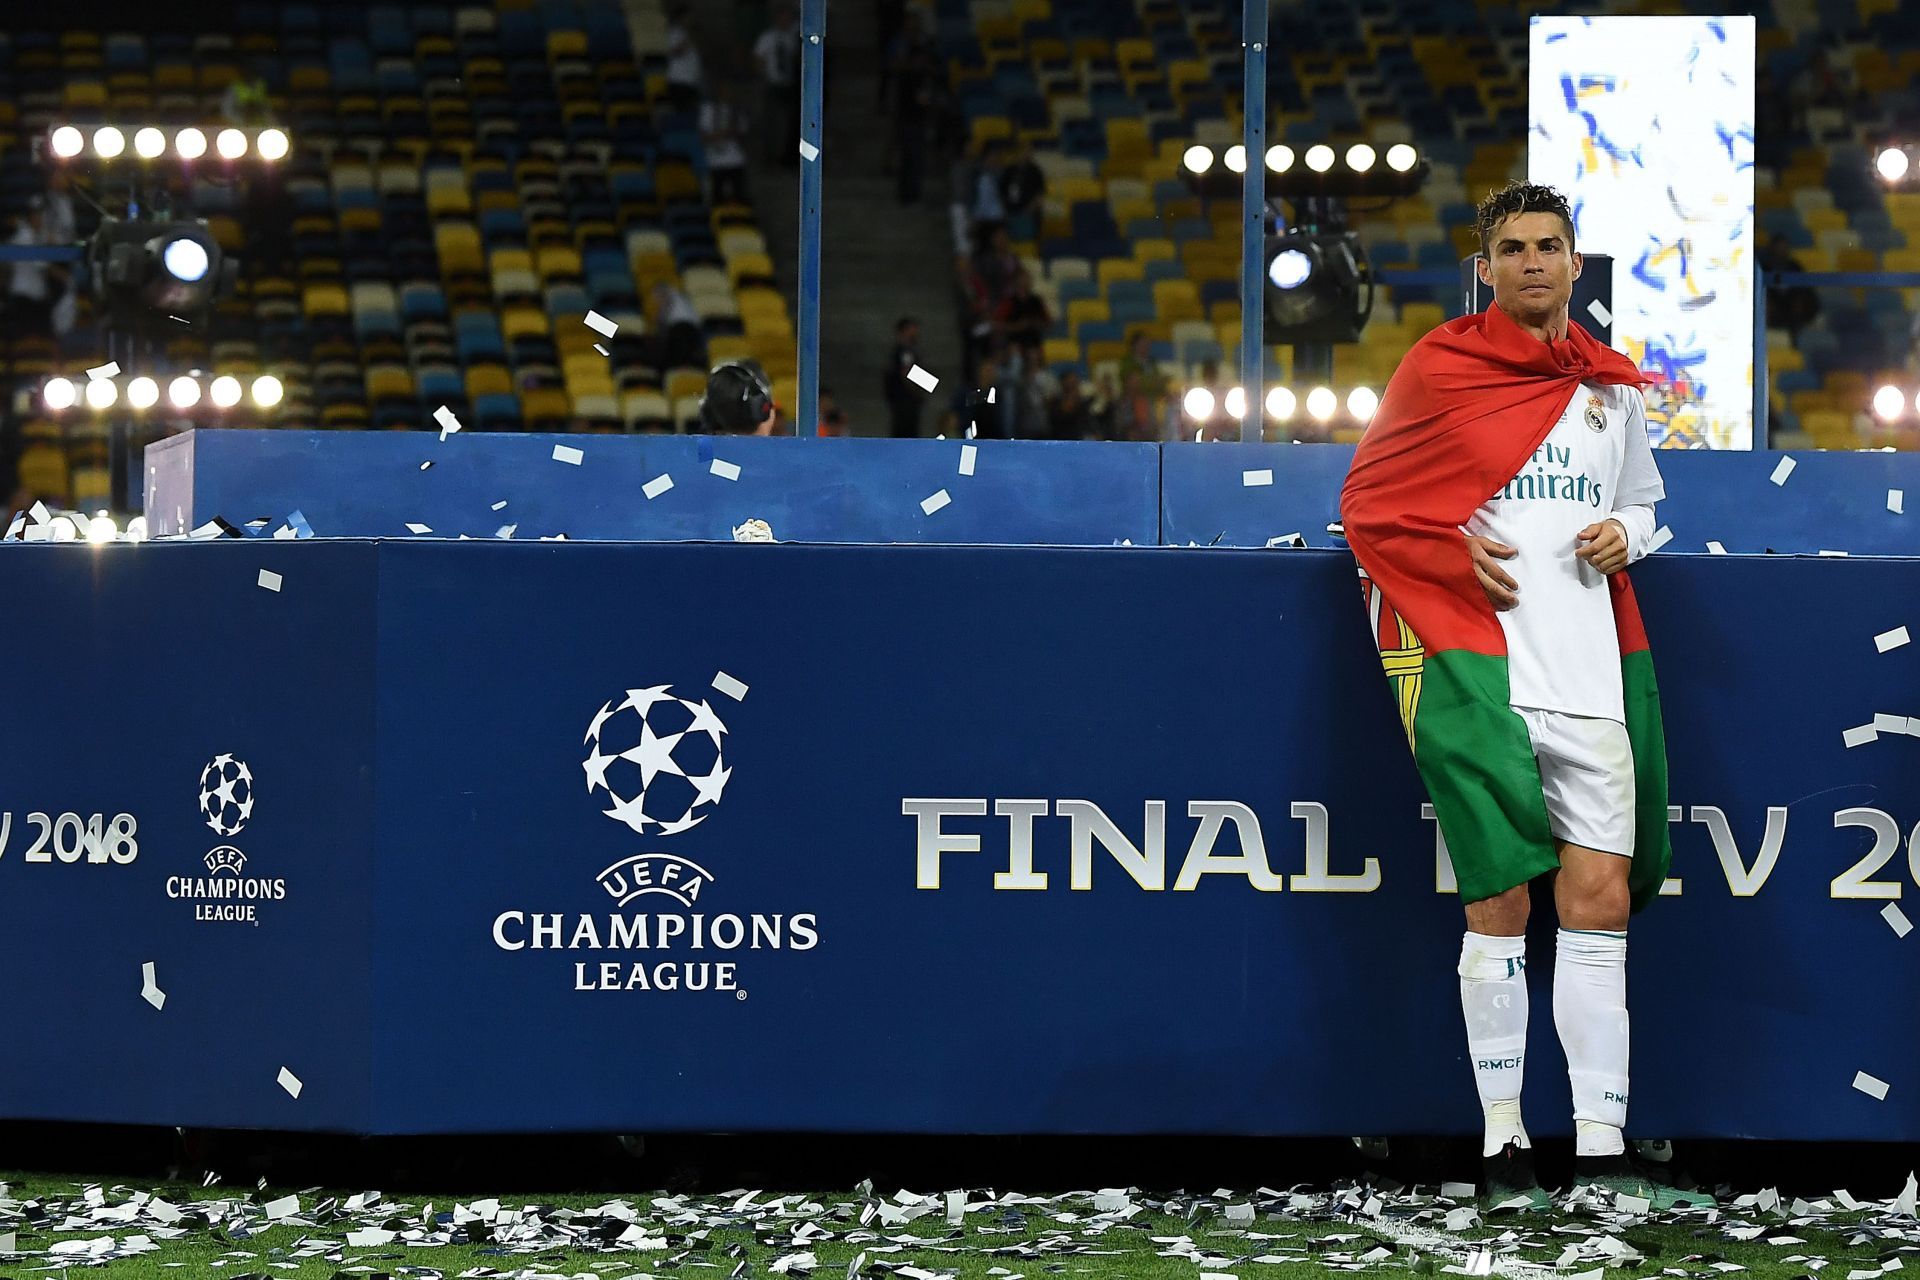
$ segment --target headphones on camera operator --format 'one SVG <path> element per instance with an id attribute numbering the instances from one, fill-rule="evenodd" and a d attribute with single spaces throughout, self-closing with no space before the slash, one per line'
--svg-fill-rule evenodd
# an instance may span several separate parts
<path id="1" fill-rule="evenodd" d="M 709 374 L 699 413 L 700 430 L 705 433 L 726 434 L 756 434 L 768 426 L 775 407 L 771 383 L 756 360 L 727 360 L 713 367 Z"/>

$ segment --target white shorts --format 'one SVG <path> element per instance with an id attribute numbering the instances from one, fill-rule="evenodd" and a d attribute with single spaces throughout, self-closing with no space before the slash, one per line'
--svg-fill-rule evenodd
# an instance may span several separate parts
<path id="1" fill-rule="evenodd" d="M 1514 707 L 1526 724 L 1540 773 L 1551 833 L 1556 839 L 1593 850 L 1630 857 L 1633 851 L 1636 792 L 1630 741 L 1621 722 L 1541 709 Z"/>

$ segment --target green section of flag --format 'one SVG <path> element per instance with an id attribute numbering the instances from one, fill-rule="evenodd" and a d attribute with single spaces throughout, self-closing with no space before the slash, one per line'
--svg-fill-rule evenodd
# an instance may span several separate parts
<path id="1" fill-rule="evenodd" d="M 1507 658 L 1462 650 L 1426 654 L 1414 723 L 1415 761 L 1425 782 L 1448 846 L 1463 902 L 1488 898 L 1558 867 L 1536 762 L 1524 720 L 1510 708 Z"/>
<path id="2" fill-rule="evenodd" d="M 1651 652 L 1645 649 L 1622 656 L 1622 669 L 1625 719 L 1634 762 L 1636 791 L 1635 850 L 1630 876 L 1632 909 L 1637 912 L 1655 899 L 1671 865 L 1671 847 L 1668 817 L 1668 775 L 1662 715 Z"/>

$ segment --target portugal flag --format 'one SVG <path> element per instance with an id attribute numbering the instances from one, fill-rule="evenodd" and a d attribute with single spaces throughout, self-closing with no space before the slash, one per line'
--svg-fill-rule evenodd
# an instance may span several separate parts
<path id="1" fill-rule="evenodd" d="M 1565 340 L 1542 343 L 1495 306 L 1452 321 L 1422 337 L 1399 365 L 1356 454 L 1342 491 L 1341 518 L 1361 570 L 1370 621 L 1409 741 L 1453 860 L 1461 896 L 1467 903 L 1489 897 L 1558 867 L 1537 767 L 1524 721 L 1510 708 L 1506 640 L 1498 616 L 1479 585 L 1461 528 L 1541 445 L 1581 382 L 1640 384 L 1644 379 L 1628 360 L 1570 321 Z M 1658 692 L 1646 635 L 1625 570 L 1608 579 L 1622 666 L 1625 716 L 1636 776 L 1635 848 L 1629 877 L 1634 911 L 1656 897 L 1670 865 L 1666 759 Z"/>

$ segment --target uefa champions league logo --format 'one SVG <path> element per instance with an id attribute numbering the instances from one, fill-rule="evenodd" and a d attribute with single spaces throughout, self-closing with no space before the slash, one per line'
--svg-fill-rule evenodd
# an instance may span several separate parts
<path id="1" fill-rule="evenodd" d="M 229 838 L 238 834 L 252 816 L 254 801 L 252 792 L 253 777 L 247 764 L 228 753 L 220 753 L 206 765 L 200 777 L 199 809 L 207 824 L 220 837 Z"/>
<path id="2" fill-rule="evenodd" d="M 611 804 L 603 813 L 642 835 L 674 836 L 701 824 L 718 804 L 731 773 L 723 761 L 723 735 L 728 731 L 706 699 L 695 702 L 676 696 L 668 685 L 626 691 L 624 700 L 606 702 L 591 721 L 583 743 L 591 748 L 583 764 L 589 793 L 601 793 Z"/>

